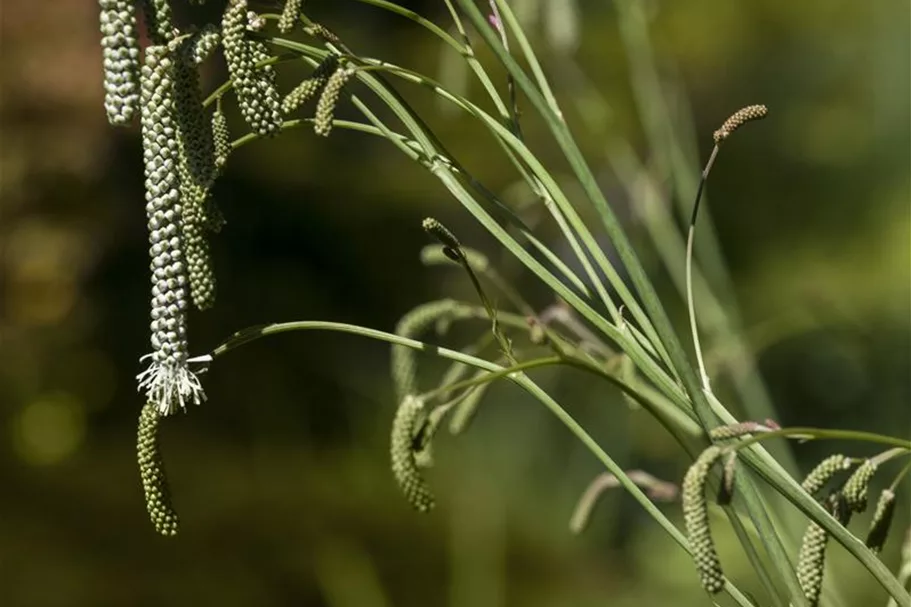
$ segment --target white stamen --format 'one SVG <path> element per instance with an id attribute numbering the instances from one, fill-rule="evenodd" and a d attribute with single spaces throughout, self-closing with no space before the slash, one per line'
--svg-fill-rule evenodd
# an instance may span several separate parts
<path id="1" fill-rule="evenodd" d="M 146 369 L 137 376 L 139 390 L 145 390 L 148 401 L 156 404 L 162 416 L 170 415 L 179 408 L 185 410 L 187 404 L 191 402 L 198 405 L 206 400 L 206 395 L 196 374 L 183 365 L 176 366 L 172 364 L 153 362 Z M 140 360 L 148 358 L 152 355 L 145 355 Z"/>

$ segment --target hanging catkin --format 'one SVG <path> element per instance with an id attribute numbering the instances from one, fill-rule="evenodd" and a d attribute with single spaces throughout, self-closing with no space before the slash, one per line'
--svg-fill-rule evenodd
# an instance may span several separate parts
<path id="1" fill-rule="evenodd" d="M 99 0 L 102 41 L 105 99 L 104 103 L 109 123 L 116 126 L 123 126 L 129 124 L 138 108 L 139 100 L 139 85 L 140 55 L 134 2 L 130 0 Z"/>
<path id="2" fill-rule="evenodd" d="M 191 402 L 200 403 L 205 397 L 201 384 L 187 365 L 188 351 L 186 321 L 187 295 L 187 279 L 183 245 L 180 231 L 181 211 L 179 168 L 179 142 L 176 135 L 174 89 L 175 67 L 167 46 L 152 46 L 147 48 L 142 74 L 142 136 L 145 171 L 146 207 L 148 222 L 152 276 L 151 331 L 152 352 L 146 357 L 151 359 L 149 367 L 138 376 L 140 389 L 145 389 L 148 401 L 156 404 L 164 416 Z"/>

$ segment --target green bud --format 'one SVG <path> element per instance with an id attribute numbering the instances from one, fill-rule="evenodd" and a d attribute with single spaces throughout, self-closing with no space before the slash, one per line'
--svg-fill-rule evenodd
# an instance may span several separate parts
<path id="1" fill-rule="evenodd" d="M 428 512 L 434 507 L 435 501 L 432 492 L 421 474 L 415 458 L 415 446 L 424 416 L 424 406 L 423 401 L 409 394 L 401 401 L 392 425 L 390 450 L 392 471 L 396 481 L 405 497 L 414 508 L 421 512 Z"/>
<path id="2" fill-rule="evenodd" d="M 137 443 L 137 458 L 149 516 L 157 532 L 165 536 L 173 536 L 177 534 L 179 526 L 178 516 L 172 505 L 166 474 L 159 450 L 158 433 L 160 414 L 158 406 L 154 403 L 148 403 L 143 407 L 139 420 Z"/>
<path id="3" fill-rule="evenodd" d="M 877 469 L 878 465 L 874 460 L 868 459 L 861 464 L 848 479 L 842 489 L 842 494 L 849 510 L 853 512 L 861 512 L 865 511 L 867 507 L 868 491 L 869 484 Z"/>
<path id="4" fill-rule="evenodd" d="M 154 45 L 161 45 L 166 44 L 175 38 L 176 30 L 174 26 L 171 8 L 169 0 L 142 0 L 142 4 L 146 21 L 147 30 Z"/>
<path id="5" fill-rule="evenodd" d="M 724 586 L 724 578 L 720 563 L 710 530 L 707 503 L 705 497 L 705 487 L 708 475 L 716 461 L 723 455 L 723 449 L 712 445 L 701 454 L 687 472 L 683 481 L 682 502 L 685 524 L 694 561 L 703 586 L 711 595 L 720 592 Z"/>
<path id="6" fill-rule="evenodd" d="M 278 28 L 282 33 L 286 33 L 290 32 L 301 16 L 301 12 L 303 0 L 285 0 L 285 4 L 278 23 Z"/>
<path id="7" fill-rule="evenodd" d="M 138 35 L 134 3 L 130 0 L 99 0 L 102 38 L 105 97 L 104 103 L 109 123 L 116 126 L 128 125 L 139 108 L 140 92 L 139 74 L 140 70 L 140 59 Z"/>
<path id="8" fill-rule="evenodd" d="M 328 81 L 331 74 L 335 72 L 338 66 L 338 58 L 334 55 L 328 55 L 316 68 L 312 74 L 304 80 L 283 99 L 282 104 L 282 111 L 287 114 L 292 112 L 304 104 L 324 88 Z"/>
<path id="9" fill-rule="evenodd" d="M 327 137 L 332 131 L 335 110 L 342 90 L 355 73 L 355 68 L 351 66 L 340 66 L 329 77 L 318 101 L 314 121 L 314 130 L 317 135 Z"/>
<path id="10" fill-rule="evenodd" d="M 401 318 L 395 329 L 395 334 L 409 338 L 415 338 L 435 324 L 440 319 L 454 313 L 458 304 L 454 300 L 446 299 L 431 302 L 420 305 L 410 311 Z M 391 358 L 391 373 L 396 390 L 397 397 L 402 400 L 406 395 L 416 393 L 416 379 L 417 355 L 413 348 L 393 344 Z"/>
<path id="11" fill-rule="evenodd" d="M 821 462 L 807 475 L 802 484 L 803 489 L 811 495 L 817 494 L 829 481 L 834 475 L 849 468 L 851 464 L 850 459 L 843 455 L 839 454 L 835 454 L 826 458 Z"/>
<path id="12" fill-rule="evenodd" d="M 880 551 L 885 544 L 894 514 L 896 493 L 890 489 L 885 489 L 881 494 L 876 507 L 875 513 L 871 522 L 866 541 L 866 545 L 876 552 Z"/>

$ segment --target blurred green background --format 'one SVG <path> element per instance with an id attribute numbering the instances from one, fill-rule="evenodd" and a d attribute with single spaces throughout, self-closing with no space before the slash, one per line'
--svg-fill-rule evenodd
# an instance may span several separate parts
<path id="1" fill-rule="evenodd" d="M 362 607 L 436 605 L 456 607 L 708 604 L 689 560 L 630 499 L 618 492 L 606 496 L 585 535 L 572 537 L 566 526 L 576 500 L 601 467 L 542 407 L 508 384 L 492 388 L 470 433 L 455 440 L 442 434 L 429 476 L 441 503 L 429 517 L 415 514 L 396 490 L 387 464 L 388 433 L 395 406 L 388 374 L 388 346 L 348 336 L 311 332 L 268 338 L 221 358 L 204 379 L 210 402 L 162 424 L 162 446 L 183 528 L 176 540 L 157 537 L 147 519 L 135 461 L 138 357 L 148 350 L 148 265 L 138 128 L 112 130 L 103 113 L 97 3 L 87 0 L 53 3 L 6 0 L 2 8 L 2 149 L 0 153 L 0 589 L 3 605 L 315 605 Z M 909 4 L 901 0 L 707 2 L 645 2 L 658 69 L 683 93 L 674 103 L 698 135 L 698 154 L 706 159 L 713 131 L 735 108 L 766 102 L 771 116 L 726 143 L 712 176 L 709 200 L 745 329 L 782 424 L 845 427 L 908 436 L 911 431 L 911 320 Z M 433 214 L 492 260 L 541 309 L 554 302 L 544 288 L 508 258 L 432 178 L 382 140 L 338 130 L 326 141 L 302 129 L 247 146 L 234 155 L 214 194 L 229 224 L 213 243 L 220 295 L 215 310 L 191 315 L 191 348 L 201 353 L 238 329 L 267 321 L 326 319 L 388 329 L 414 304 L 440 297 L 474 297 L 460 273 L 420 265 L 421 218 Z M 579 0 L 578 47 L 565 2 L 516 0 L 587 156 L 685 333 L 683 307 L 605 153 L 606 138 L 583 121 L 565 64 L 570 57 L 606 100 L 589 108 L 612 140 L 626 139 L 645 162 L 653 158 L 637 113 L 613 4 Z M 630 411 L 613 388 L 570 370 L 535 375 L 621 464 L 679 482 L 688 463 L 683 451 L 642 413 Z M 389 59 L 458 85 L 439 42 L 408 21 L 355 2 L 311 1 L 306 7 L 362 54 Z M 506 198 L 517 176 L 480 129 L 421 89 L 397 84 L 465 165 Z M 829 552 L 848 605 L 885 604 L 885 593 L 836 545 Z M 737 542 L 720 519 L 716 531 L 726 569 L 745 589 L 758 590 Z M 528 107 L 526 131 L 532 148 L 569 184 L 565 164 Z M 865 445 L 808 444 L 794 447 L 802 469 L 837 449 L 868 455 Z M 911 497 L 905 482 L 895 528 L 882 557 L 894 569 Z M 443 3 L 426 1 L 406 4 L 447 25 Z M 210 89 L 225 77 L 220 57 L 204 75 Z M 342 105 L 341 117 L 358 118 L 352 107 Z M 664 508 L 679 522 L 678 505 Z M 293 68 L 282 85 L 294 86 Z"/>

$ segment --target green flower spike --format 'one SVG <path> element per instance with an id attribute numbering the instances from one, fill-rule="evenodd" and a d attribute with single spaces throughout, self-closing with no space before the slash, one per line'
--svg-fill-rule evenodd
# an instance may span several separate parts
<path id="1" fill-rule="evenodd" d="M 709 431 L 710 437 L 715 440 L 720 440 L 738 438 L 750 434 L 755 434 L 773 431 L 777 428 L 770 425 L 762 424 L 755 422 L 741 422 L 733 424 L 717 426 Z"/>
<path id="2" fill-rule="evenodd" d="M 141 76 L 142 88 L 141 107 L 142 139 L 145 171 L 146 208 L 148 224 L 152 276 L 150 337 L 152 352 L 141 359 L 152 359 L 149 365 L 138 377 L 140 390 L 145 390 L 147 401 L 157 404 L 162 415 L 168 415 L 192 402 L 199 404 L 206 398 L 196 374 L 189 369 L 186 319 L 188 298 L 185 253 L 180 229 L 182 213 L 180 190 L 180 141 L 175 135 L 178 129 L 175 115 L 175 65 L 168 46 L 147 46 Z"/>
<path id="3" fill-rule="evenodd" d="M 148 513 L 157 532 L 164 536 L 173 536 L 177 534 L 179 526 L 179 519 L 171 501 L 168 483 L 159 449 L 158 431 L 161 415 L 156 403 L 148 403 L 143 407 L 139 420 L 137 442 L 137 457 Z"/>
<path id="4" fill-rule="evenodd" d="M 877 469 L 878 465 L 874 460 L 868 459 L 861 464 L 848 479 L 842 489 L 842 494 L 848 509 L 852 512 L 862 512 L 866 510 L 868 498 L 868 490 L 869 484 Z"/>
<path id="5" fill-rule="evenodd" d="M 257 67 L 257 62 L 268 56 L 262 42 L 248 40 L 247 35 L 249 21 L 247 0 L 230 0 L 223 16 L 222 25 L 222 41 L 226 61 L 242 115 L 252 130 L 260 135 L 272 135 L 280 128 L 282 121 L 280 102 L 274 80 L 275 75 L 272 66 Z"/>
<path id="6" fill-rule="evenodd" d="M 140 61 L 139 45 L 134 3 L 130 0 L 100 0 L 100 21 L 102 36 L 105 101 L 104 103 L 109 123 L 115 126 L 124 126 L 130 123 L 139 106 L 139 83 Z"/>
<path id="7" fill-rule="evenodd" d="M 814 521 L 811 521 L 804 535 L 798 556 L 797 575 L 799 584 L 811 607 L 818 605 L 821 595 L 825 564 L 825 552 L 829 537 L 828 533 Z M 831 514 L 838 519 L 845 522 L 841 495 L 833 492 L 827 499 L 825 505 Z"/>
<path id="8" fill-rule="evenodd" d="M 214 24 L 207 24 L 198 32 L 193 36 L 190 49 L 190 52 L 194 63 L 198 65 L 203 63 L 210 57 L 221 42 L 221 34 L 219 28 Z"/>
<path id="9" fill-rule="evenodd" d="M 443 245 L 442 253 L 452 261 L 460 262 L 465 258 L 459 241 L 451 231 L 444 226 L 436 219 L 428 217 L 422 221 L 422 226 L 425 231 Z"/>
<path id="10" fill-rule="evenodd" d="M 327 81 L 318 101 L 314 121 L 314 133 L 327 138 L 332 131 L 334 115 L 341 91 L 355 73 L 356 69 L 352 66 L 340 65 L 332 74 Z"/>
<path id="11" fill-rule="evenodd" d="M 448 299 L 425 303 L 416 307 L 404 315 L 397 324 L 394 332 L 402 337 L 415 338 L 425 331 L 441 319 L 454 313 L 457 307 L 457 302 Z M 396 390 L 397 398 L 402 399 L 416 391 L 416 379 L 417 353 L 411 348 L 399 345 L 393 345 L 391 352 L 391 373 Z"/>
<path id="12" fill-rule="evenodd" d="M 831 478 L 839 472 L 846 470 L 851 467 L 851 460 L 842 454 L 837 454 L 828 457 L 818 464 L 806 477 L 802 483 L 803 489 L 811 495 L 815 495 L 828 483 Z"/>
<path id="13" fill-rule="evenodd" d="M 892 490 L 887 488 L 881 494 L 876 507 L 875 513 L 871 522 L 866 541 L 866 545 L 876 552 L 880 551 L 885 544 L 894 514 L 896 493 Z"/>
<path id="14" fill-rule="evenodd" d="M 338 58 L 334 55 L 329 55 L 317 66 L 313 73 L 299 84 L 289 93 L 284 98 L 281 105 L 281 109 L 285 114 L 289 114 L 301 106 L 313 97 L 325 87 L 331 74 L 335 72 L 338 66 Z"/>
<path id="15" fill-rule="evenodd" d="M 142 4 L 145 16 L 147 29 L 154 45 L 161 45 L 166 44 L 175 38 L 176 32 L 173 22 L 172 12 L 170 4 L 170 0 L 142 0 Z"/>
<path id="16" fill-rule="evenodd" d="M 198 309 L 203 310 L 211 308 L 215 301 L 216 284 L 206 227 L 209 192 L 217 174 L 212 126 L 205 114 L 194 52 L 193 39 L 188 39 L 174 51 L 176 62 L 175 99 L 177 114 L 181 203 L 181 231 L 191 298 Z"/>
<path id="17" fill-rule="evenodd" d="M 724 586 L 724 577 L 712 537 L 709 524 L 707 503 L 705 497 L 705 486 L 708 475 L 715 462 L 722 456 L 723 450 L 715 445 L 705 450 L 688 470 L 683 481 L 682 502 L 686 529 L 696 567 L 705 590 L 712 594 L 720 592 Z"/>
<path id="18" fill-rule="evenodd" d="M 231 150 L 230 145 L 230 134 L 226 116 L 223 111 L 220 102 L 217 104 L 211 120 L 211 126 L 213 138 L 214 157 L 215 166 L 218 171 L 222 170 L 226 163 Z"/>
<path id="19" fill-rule="evenodd" d="M 411 505 L 420 512 L 429 512 L 435 505 L 434 497 L 422 475 L 415 459 L 415 443 L 424 415 L 424 403 L 414 395 L 408 395 L 402 400 L 394 418 L 391 434 L 391 462 L 393 475 L 402 492 Z"/>
<path id="20" fill-rule="evenodd" d="M 285 34 L 289 33 L 300 18 L 303 0 L 286 0 L 278 24 L 278 29 Z"/>
<path id="21" fill-rule="evenodd" d="M 726 139 L 741 126 L 747 122 L 764 118 L 768 112 L 766 105 L 752 105 L 743 108 L 735 113 L 727 119 L 719 129 L 715 131 L 713 135 L 715 143 L 719 144 Z"/>
<path id="22" fill-rule="evenodd" d="M 305 33 L 314 37 L 322 39 L 323 41 L 335 44 L 340 44 L 340 40 L 336 35 L 323 25 L 316 23 L 311 23 L 305 27 Z"/>

